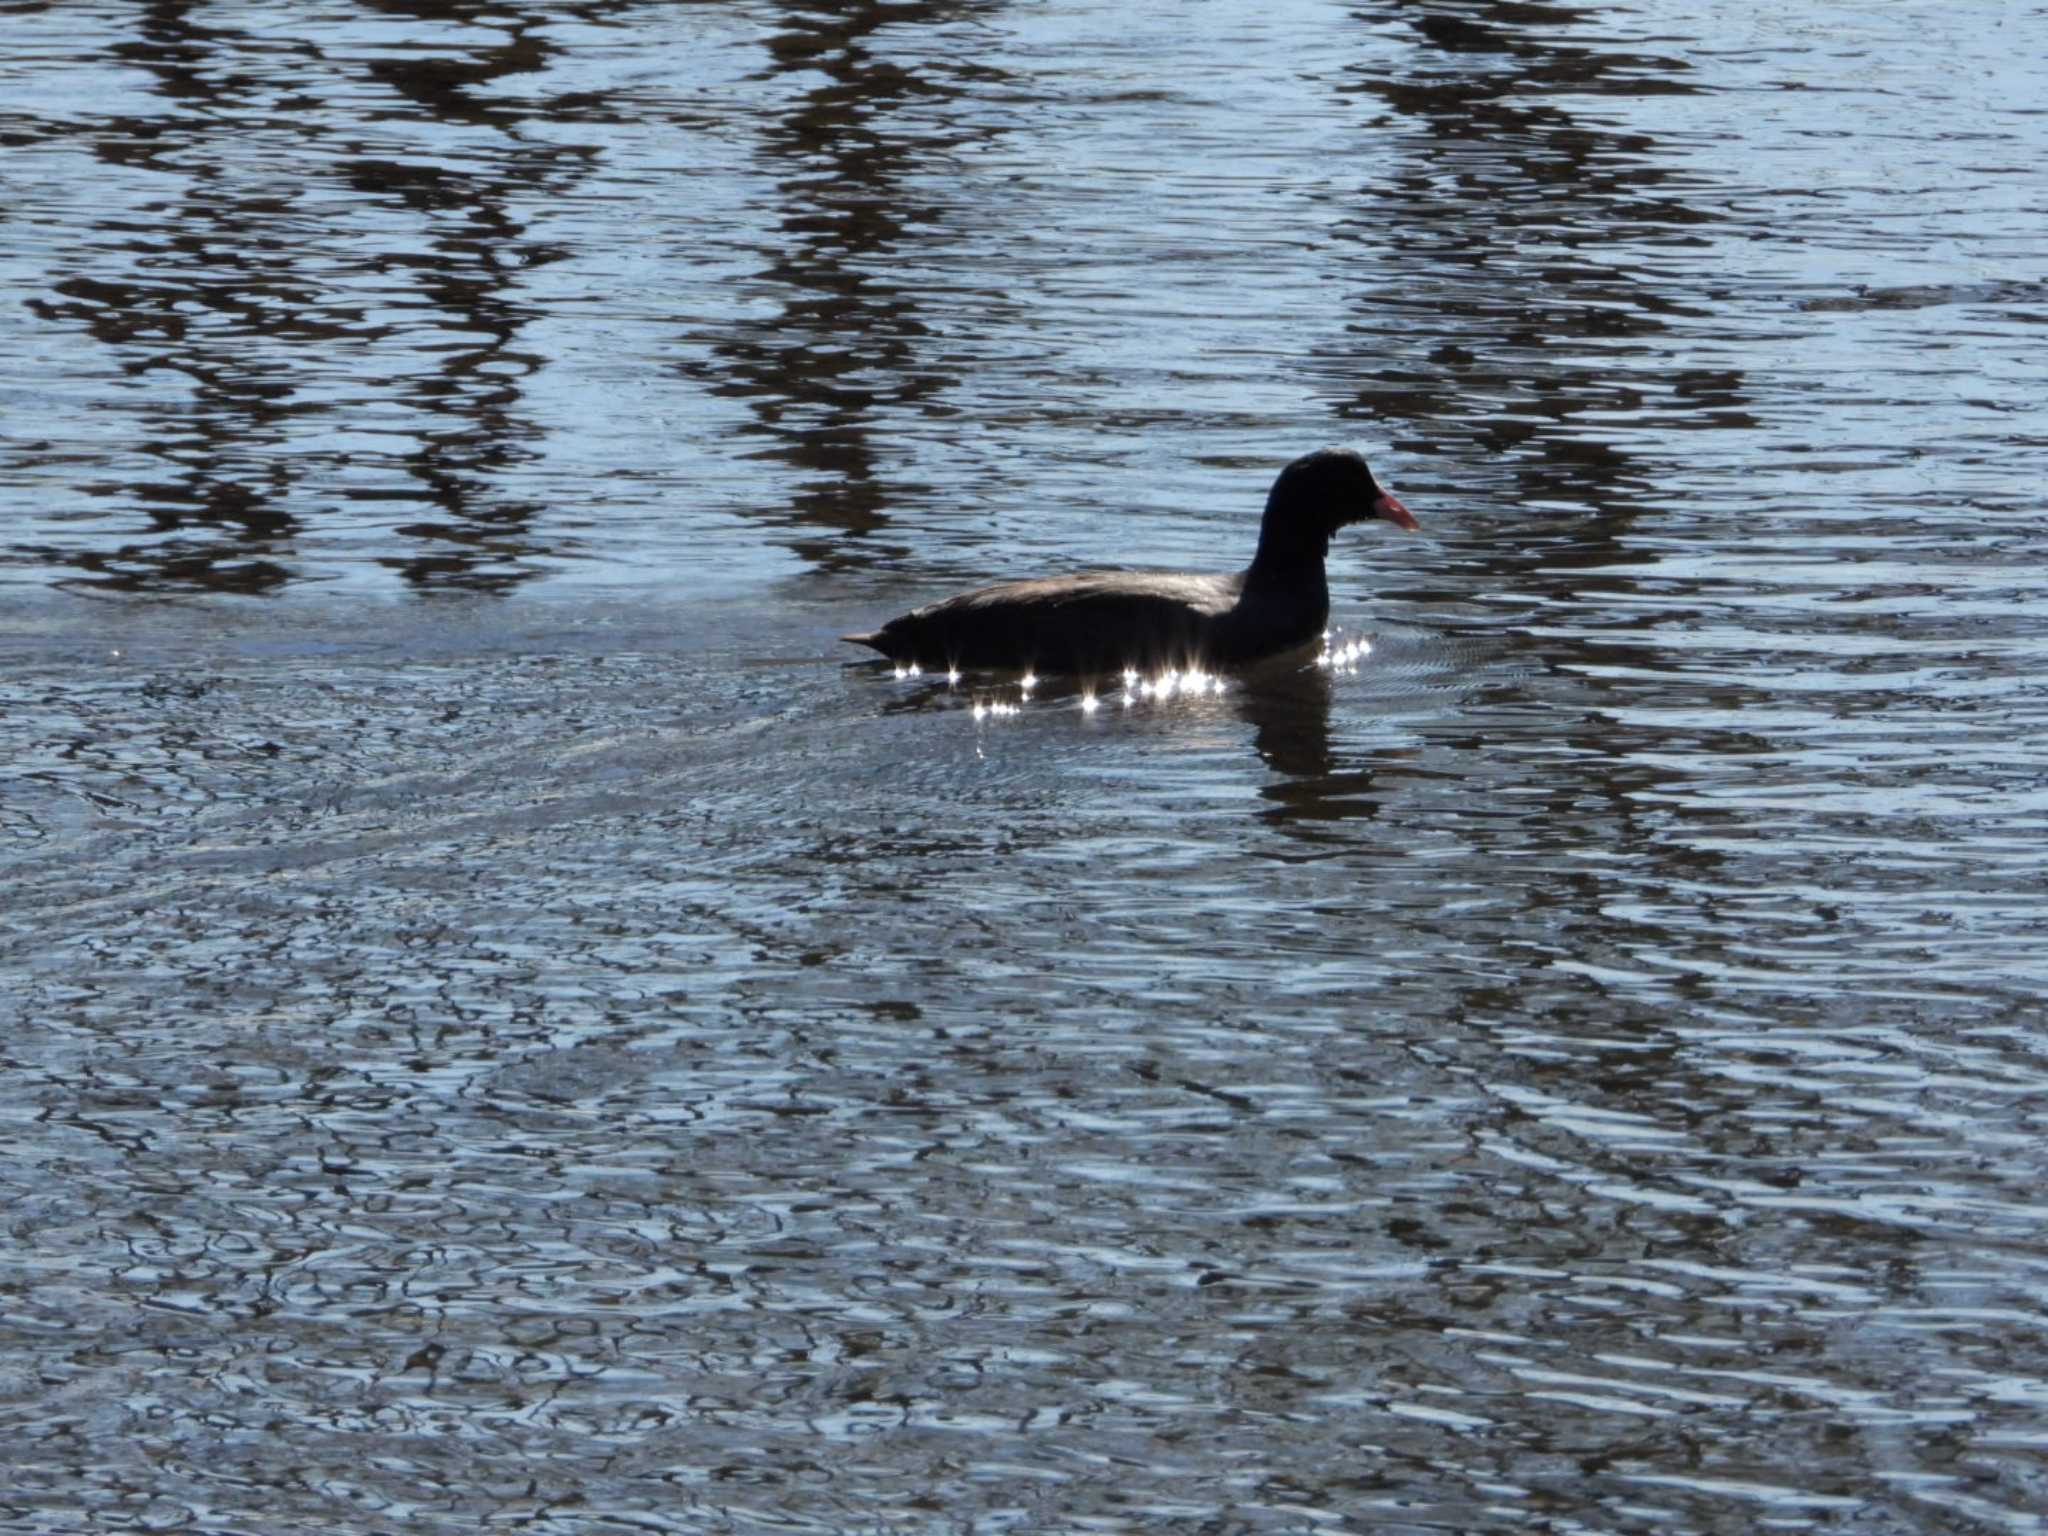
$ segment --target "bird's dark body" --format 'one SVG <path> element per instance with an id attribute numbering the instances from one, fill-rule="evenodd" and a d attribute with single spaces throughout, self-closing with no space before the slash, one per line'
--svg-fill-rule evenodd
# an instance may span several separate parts
<path id="1" fill-rule="evenodd" d="M 1020 668 L 1045 673 L 1107 674 L 1133 668 L 1145 671 L 1193 665 L 1233 666 L 1309 642 L 1322 632 L 1329 612 L 1326 588 L 1315 601 L 1264 601 L 1244 596 L 1245 573 L 1222 576 L 1106 570 L 1082 575 L 995 584 L 919 608 L 864 636 L 848 636 L 896 660 L 936 669 Z"/>

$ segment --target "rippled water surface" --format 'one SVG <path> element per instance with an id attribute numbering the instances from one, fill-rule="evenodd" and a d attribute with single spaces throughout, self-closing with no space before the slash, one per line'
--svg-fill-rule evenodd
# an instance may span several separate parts
<path id="1" fill-rule="evenodd" d="M 2039 489 L 2048 431 L 2048 7 L 1991 0 L 1603 6 L 1481 0 L 901 4 L 29 3 L 0 6 L 0 1205 L 0 1529 L 45 1532 L 2040 1532 L 2048 1528 L 2048 550 Z M 1277 466 L 1327 440 L 1357 444 L 1423 520 L 1422 537 L 1352 528 L 1331 557 L 1340 659 L 1166 696 L 892 674 L 833 638 L 990 573 L 1242 563 Z"/>

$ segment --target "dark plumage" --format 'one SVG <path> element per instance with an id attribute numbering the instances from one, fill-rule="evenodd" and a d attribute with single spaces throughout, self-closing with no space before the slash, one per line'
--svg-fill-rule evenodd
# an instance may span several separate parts
<path id="1" fill-rule="evenodd" d="M 1323 634 L 1329 612 L 1324 564 L 1330 537 L 1347 524 L 1379 518 L 1411 531 L 1419 525 L 1399 501 L 1379 486 L 1362 456 L 1348 449 L 1323 449 L 1298 458 L 1281 472 L 1269 493 L 1256 552 L 1249 568 L 1231 575 L 1114 571 L 1000 583 L 936 602 L 891 620 L 874 631 L 841 637 L 901 662 L 913 662 L 932 670 L 971 668 L 1103 675 L 1133 668 L 1241 665 L 1306 644 Z"/>

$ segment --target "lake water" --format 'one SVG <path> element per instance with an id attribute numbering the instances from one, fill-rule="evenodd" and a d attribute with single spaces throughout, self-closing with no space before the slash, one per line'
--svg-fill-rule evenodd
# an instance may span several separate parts
<path id="1" fill-rule="evenodd" d="M 2048 523 L 2048 7 L 1986 0 L 1564 6 L 1528 0 L 721 3 L 0 4 L 0 1211 L 0 1528 L 42 1532 L 2044 1532 L 2048 1521 Z M 1424 524 L 1341 534 L 1330 572 L 1343 659 L 1161 698 L 895 675 L 834 638 L 981 578 L 1107 565 L 1238 566 L 1275 470 L 1326 441 L 1359 446 Z"/>

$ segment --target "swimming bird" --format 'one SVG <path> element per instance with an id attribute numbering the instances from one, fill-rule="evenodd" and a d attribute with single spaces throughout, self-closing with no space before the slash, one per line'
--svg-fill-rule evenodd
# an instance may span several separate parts
<path id="1" fill-rule="evenodd" d="M 1240 666 L 1307 644 L 1324 634 L 1330 605 L 1324 562 L 1331 536 L 1347 524 L 1377 519 L 1414 531 L 1419 524 L 1400 501 L 1378 484 L 1363 457 L 1350 449 L 1325 448 L 1295 459 L 1280 472 L 1268 495 L 1256 551 L 1248 568 L 1230 575 L 1117 570 L 1000 583 L 953 596 L 892 619 L 875 630 L 840 637 L 929 670 L 985 669 L 1106 675 L 1134 668 Z"/>

